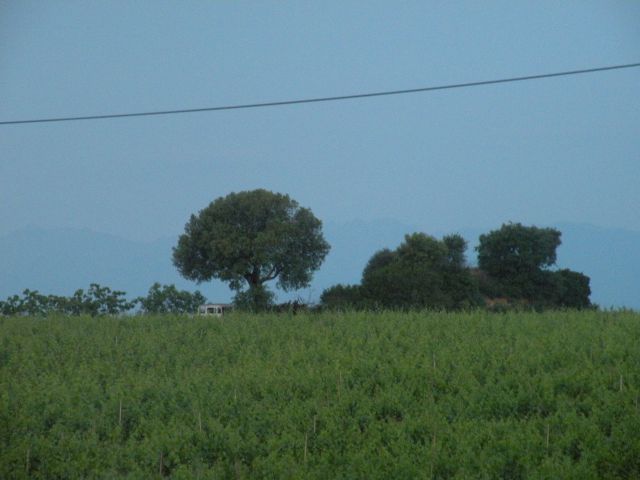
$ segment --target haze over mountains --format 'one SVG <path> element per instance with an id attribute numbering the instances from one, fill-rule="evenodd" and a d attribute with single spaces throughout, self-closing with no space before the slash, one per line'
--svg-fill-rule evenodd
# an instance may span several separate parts
<path id="1" fill-rule="evenodd" d="M 127 298 L 145 295 L 152 283 L 173 284 L 182 289 L 199 290 L 211 301 L 229 301 L 233 294 L 223 283 L 215 281 L 199 285 L 181 278 L 171 263 L 171 251 L 178 237 L 165 237 L 149 243 L 132 241 L 119 237 L 87 230 L 63 229 L 46 229 L 31 226 L 0 237 L 0 300 L 29 288 L 45 294 L 71 295 L 78 288 L 87 288 L 91 282 L 127 292 Z M 603 307 L 625 307 L 640 309 L 640 232 L 596 227 L 588 225 L 564 223 L 551 225 L 562 232 L 562 244 L 558 250 L 558 267 L 580 271 L 591 277 L 592 301 Z M 326 222 L 324 228 L 325 237 L 333 248 L 321 268 L 315 275 L 311 288 L 288 294 L 278 292 L 279 301 L 298 297 L 306 301 L 317 301 L 324 288 L 337 283 L 359 283 L 363 267 L 374 252 L 385 247 L 394 248 L 402 241 L 405 234 L 422 230 L 395 221 L 380 220 L 371 222 L 356 221 L 344 224 Z M 487 233 L 490 229 L 463 229 L 458 231 L 469 243 L 468 259 L 471 264 L 475 263 L 474 247 L 481 233 Z M 451 232 L 427 232 L 438 237 Z"/>

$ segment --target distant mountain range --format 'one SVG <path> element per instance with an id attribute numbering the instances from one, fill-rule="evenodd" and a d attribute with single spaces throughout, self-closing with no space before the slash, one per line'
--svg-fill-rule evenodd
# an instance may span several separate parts
<path id="1" fill-rule="evenodd" d="M 178 237 L 163 238 L 150 243 L 138 242 L 87 230 L 63 229 L 46 229 L 30 227 L 0 237 L 0 300 L 27 288 L 49 294 L 69 295 L 79 288 L 87 288 L 91 282 L 127 292 L 128 298 L 145 295 L 152 283 L 173 284 L 182 289 L 199 290 L 211 301 L 229 301 L 234 294 L 223 283 L 216 281 L 199 285 L 181 278 L 171 263 L 171 251 Z M 625 307 L 640 309 L 640 232 L 565 223 L 552 226 L 562 231 L 562 244 L 558 251 L 558 266 L 582 272 L 591 277 L 592 300 L 603 307 Z M 315 275 L 310 289 L 286 294 L 278 292 L 279 301 L 298 297 L 306 301 L 316 301 L 324 289 L 336 283 L 356 283 L 360 281 L 362 270 L 373 253 L 382 248 L 395 248 L 403 239 L 405 234 L 420 230 L 396 221 L 357 221 L 343 224 L 325 223 L 324 235 L 333 248 L 321 268 Z M 439 237 L 444 233 L 460 233 L 471 244 L 467 255 L 471 264 L 475 263 L 474 247 L 480 234 L 490 230 L 467 229 L 456 232 L 427 232 Z"/>

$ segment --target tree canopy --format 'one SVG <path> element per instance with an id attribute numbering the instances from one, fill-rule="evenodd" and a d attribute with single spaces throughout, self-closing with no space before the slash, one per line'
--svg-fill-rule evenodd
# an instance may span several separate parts
<path id="1" fill-rule="evenodd" d="M 559 230 L 510 223 L 481 236 L 477 249 L 479 268 L 471 268 L 467 265 L 465 253 L 468 243 L 458 234 L 446 236 L 439 240 L 422 232 L 406 235 L 403 243 L 394 250 L 384 248 L 373 254 L 364 269 L 360 285 L 337 285 L 325 290 L 321 297 L 322 305 L 329 308 L 346 309 L 388 308 L 397 309 L 429 308 L 456 309 L 483 305 L 532 308 L 590 308 L 590 278 L 583 274 L 566 269 L 551 270 L 556 261 L 556 249 L 561 244 Z"/>
<path id="2" fill-rule="evenodd" d="M 394 251 L 382 250 L 373 255 L 363 272 L 362 285 L 363 292 L 370 302 L 388 308 L 447 308 L 454 309 L 471 305 L 477 296 L 473 280 L 467 268 L 464 252 L 466 248 L 466 242 L 460 235 L 451 235 L 439 240 L 423 233 L 414 233 L 406 236 L 404 242 Z"/>
<path id="3" fill-rule="evenodd" d="M 0 301 L 0 315 L 33 315 L 44 316 L 52 314 L 73 315 L 89 315 L 94 316 L 123 314 L 134 308 L 136 301 L 126 301 L 125 292 L 111 289 L 92 282 L 87 291 L 80 289 L 76 290 L 72 296 L 68 297 L 56 295 L 44 295 L 35 290 L 23 290 L 23 296 L 15 295 L 11 296 L 5 301 Z"/>
<path id="4" fill-rule="evenodd" d="M 236 299 L 239 303 L 257 308 L 265 306 L 273 297 L 263 284 L 276 279 L 278 288 L 288 291 L 308 286 L 313 272 L 319 268 L 330 248 L 322 234 L 322 224 L 309 209 L 300 207 L 297 202 L 286 195 L 259 189 L 229 194 L 214 201 L 196 215 L 191 216 L 173 252 L 173 263 L 185 278 L 200 282 L 217 279 L 227 282 L 237 293 Z"/>
<path id="5" fill-rule="evenodd" d="M 146 297 L 139 297 L 135 300 L 140 304 L 142 312 L 152 314 L 167 313 L 180 314 L 197 312 L 199 306 L 206 302 L 206 298 L 198 291 L 193 293 L 183 290 L 179 290 L 173 285 L 165 285 L 155 282 L 150 288 Z"/>
<path id="6" fill-rule="evenodd" d="M 561 243 L 561 234 L 558 230 L 551 228 L 541 228 L 533 226 L 528 227 L 517 223 L 503 224 L 500 229 L 492 231 L 487 234 L 480 235 L 478 250 L 478 264 L 481 269 L 490 275 L 501 277 L 514 277 L 551 266 L 556 262 L 556 249 Z"/>
<path id="7" fill-rule="evenodd" d="M 589 277 L 567 269 L 556 271 L 550 270 L 557 258 L 556 251 L 561 242 L 561 232 L 552 228 L 541 228 L 533 226 L 524 226 L 519 223 L 503 224 L 501 228 L 480 236 L 478 248 L 478 265 L 481 271 L 486 274 L 485 281 L 481 283 L 481 290 L 489 296 L 524 300 L 536 306 L 545 307 L 559 307 L 584 308 L 590 305 Z"/>
<path id="8" fill-rule="evenodd" d="M 321 300 L 323 304 L 332 308 L 388 308 L 395 309 L 418 308 L 441 308 L 454 309 L 472 305 L 478 302 L 477 288 L 467 266 L 465 256 L 466 242 L 460 235 L 451 235 L 439 240 L 423 233 L 406 234 L 404 241 L 395 250 L 383 249 L 375 253 L 364 268 L 361 286 L 346 286 L 338 285 L 326 290 L 323 294 Z"/>

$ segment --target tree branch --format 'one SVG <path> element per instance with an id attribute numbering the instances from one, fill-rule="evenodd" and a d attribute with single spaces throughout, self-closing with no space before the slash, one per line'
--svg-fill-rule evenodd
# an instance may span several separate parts
<path id="1" fill-rule="evenodd" d="M 275 279 L 281 272 L 277 265 L 274 265 L 270 272 L 261 280 L 263 282 Z"/>

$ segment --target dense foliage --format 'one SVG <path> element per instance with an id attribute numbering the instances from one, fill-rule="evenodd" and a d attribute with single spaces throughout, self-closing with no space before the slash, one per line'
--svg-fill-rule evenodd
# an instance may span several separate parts
<path id="1" fill-rule="evenodd" d="M 349 285 L 337 284 L 324 290 L 320 298 L 320 304 L 325 307 L 335 310 L 362 310 L 367 308 L 371 308 L 362 292 L 362 287 L 359 285 Z"/>
<path id="2" fill-rule="evenodd" d="M 485 305 L 491 308 L 497 304 L 505 308 L 543 309 L 548 308 L 568 308 L 581 309 L 590 307 L 590 279 L 584 274 L 567 269 L 551 270 L 556 261 L 556 250 L 560 243 L 561 233 L 555 229 L 524 226 L 518 223 L 509 223 L 496 230 L 480 236 L 478 248 L 478 268 L 471 268 L 466 264 L 465 251 L 468 243 L 458 234 L 445 236 L 441 241 L 423 233 L 407 234 L 403 243 L 393 251 L 385 248 L 375 253 L 364 267 L 361 285 L 335 285 L 325 290 L 321 296 L 322 307 L 336 310 L 351 309 L 418 309 L 423 308 L 455 310 Z"/>
<path id="3" fill-rule="evenodd" d="M 162 285 L 156 282 L 150 288 L 146 297 L 138 297 L 136 300 L 140 305 L 142 313 L 158 314 L 159 313 L 172 313 L 176 314 L 185 313 L 197 313 L 198 307 L 206 303 L 206 298 L 198 291 L 191 293 L 192 292 L 178 290 L 174 285 Z"/>
<path id="4" fill-rule="evenodd" d="M 68 297 L 53 295 L 44 295 L 34 290 L 25 290 L 22 296 L 16 295 L 8 297 L 6 301 L 0 301 L 0 315 L 47 315 L 53 313 L 67 315 L 115 315 L 127 312 L 134 308 L 136 302 L 126 301 L 125 292 L 112 290 L 108 287 L 93 283 L 86 292 L 82 289 L 76 290 L 72 296 Z"/>
<path id="5" fill-rule="evenodd" d="M 566 269 L 555 271 L 548 270 L 556 261 L 556 249 L 561 243 L 561 234 L 558 230 L 550 228 L 527 227 L 517 223 L 505 224 L 499 229 L 480 236 L 477 249 L 479 269 L 488 277 L 480 284 L 481 292 L 490 297 L 503 297 L 524 301 L 538 307 L 555 307 L 586 308 L 590 306 L 590 279 L 586 275 Z"/>
<path id="6" fill-rule="evenodd" d="M 368 304 L 377 307 L 400 309 L 418 309 L 427 307 L 441 309 L 453 309 L 472 306 L 477 296 L 477 289 L 466 263 L 465 256 L 466 242 L 460 235 L 452 235 L 439 240 L 422 233 L 407 234 L 403 242 L 393 251 L 385 249 L 375 253 L 363 271 L 361 292 Z"/>
<path id="7" fill-rule="evenodd" d="M 215 200 L 196 215 L 192 215 L 173 252 L 173 263 L 185 278 L 201 282 L 216 278 L 229 283 L 230 287 L 238 292 L 237 305 L 261 309 L 267 307 L 273 299 L 265 284 L 275 279 L 279 287 L 286 291 L 293 290 L 308 286 L 313 272 L 319 268 L 329 250 L 329 244 L 324 240 L 320 222 L 309 209 L 300 207 L 297 202 L 286 195 L 259 189 L 229 194 Z"/>
<path id="8" fill-rule="evenodd" d="M 341 478 L 345 479 L 434 478 L 532 478 L 595 479 L 640 478 L 640 315 L 629 312 L 566 312 L 489 314 L 485 313 L 370 313 L 237 316 L 218 318 L 156 316 L 121 318 L 0 318 L 0 479 L 101 478 Z"/>
<path id="9" fill-rule="evenodd" d="M 556 261 L 556 249 L 561 243 L 561 234 L 558 230 L 550 228 L 528 227 L 517 223 L 503 224 L 500 229 L 492 231 L 487 234 L 480 235 L 478 250 L 478 263 L 481 270 L 496 278 L 513 280 L 514 286 L 529 283 L 527 276 L 553 265 Z"/>
<path id="10" fill-rule="evenodd" d="M 198 291 L 193 293 L 179 290 L 173 285 L 161 285 L 156 282 L 150 288 L 146 297 L 139 297 L 129 302 L 125 297 L 126 293 L 96 284 L 91 284 L 86 292 L 82 289 L 77 290 L 72 296 L 68 297 L 57 295 L 44 295 L 34 290 L 25 290 L 22 295 L 12 295 L 4 301 L 0 301 L 0 315 L 12 316 L 21 315 L 39 316 L 56 315 L 65 315 L 72 316 L 87 315 L 96 316 L 125 314 L 131 312 L 138 304 L 140 313 L 150 314 L 161 313 L 195 313 L 200 305 L 206 302 L 206 298 Z"/>
<path id="11" fill-rule="evenodd" d="M 385 248 L 375 253 L 364 268 L 361 285 L 336 285 L 325 290 L 320 298 L 322 306 L 336 310 L 352 309 L 363 310 L 396 309 L 420 309 L 424 308 L 453 310 L 478 306 L 482 304 L 477 281 L 466 263 L 465 251 L 468 243 L 459 235 L 449 235 L 440 240 L 423 233 L 406 234 L 404 241 L 393 251 Z"/>

